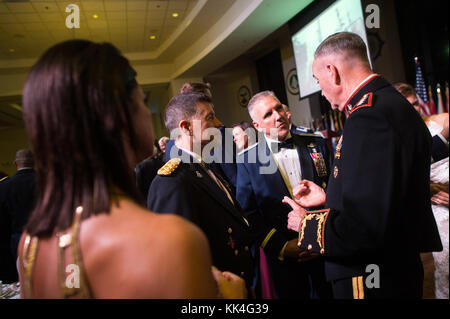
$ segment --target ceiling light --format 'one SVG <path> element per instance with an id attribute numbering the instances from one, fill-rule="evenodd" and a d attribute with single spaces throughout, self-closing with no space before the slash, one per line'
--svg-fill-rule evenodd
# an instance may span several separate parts
<path id="1" fill-rule="evenodd" d="M 9 48 L 9 52 L 13 53 L 14 51 L 15 53 L 15 49 L 11 48 L 10 50 Z"/>
<path id="2" fill-rule="evenodd" d="M 99 17 L 99 15 L 97 14 L 93 14 L 93 16 L 91 16 L 95 19 L 98 19 Z"/>
<path id="3" fill-rule="evenodd" d="M 152 40 L 156 39 L 156 36 L 154 35 L 152 35 L 148 38 Z"/>
<path id="4" fill-rule="evenodd" d="M 172 17 L 176 18 L 180 15 L 178 13 L 174 12 L 173 14 L 172 12 Z"/>

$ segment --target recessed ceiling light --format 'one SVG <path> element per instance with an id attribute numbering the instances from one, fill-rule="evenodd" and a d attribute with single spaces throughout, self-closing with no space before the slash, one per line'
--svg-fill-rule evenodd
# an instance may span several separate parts
<path id="1" fill-rule="evenodd" d="M 15 53 L 15 49 L 11 48 L 10 50 L 9 48 L 9 52 L 13 53 L 14 51 Z"/>
<path id="2" fill-rule="evenodd" d="M 99 17 L 99 15 L 97 14 L 93 14 L 93 16 L 91 16 L 95 19 L 98 19 Z"/>
<path id="3" fill-rule="evenodd" d="M 173 14 L 172 12 L 172 17 L 176 18 L 180 15 L 178 13 L 174 12 Z"/>
<path id="4" fill-rule="evenodd" d="M 156 39 L 156 36 L 154 35 L 152 35 L 148 38 L 152 40 Z"/>

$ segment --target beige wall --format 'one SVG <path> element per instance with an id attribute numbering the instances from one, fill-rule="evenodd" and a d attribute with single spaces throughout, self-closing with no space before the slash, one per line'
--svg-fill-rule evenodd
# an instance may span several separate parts
<path id="1" fill-rule="evenodd" d="M 244 85 L 248 87 L 252 95 L 258 92 L 258 88 L 256 70 L 252 62 L 253 61 L 240 61 L 226 71 L 217 73 L 207 77 L 208 82 L 210 82 L 212 87 L 213 102 L 214 102 L 216 116 L 225 126 L 229 127 L 234 124 L 238 123 L 242 121 L 247 121 L 251 123 L 251 119 L 248 113 L 247 108 L 240 106 L 238 98 L 238 92 L 240 87 Z"/>
<path id="2" fill-rule="evenodd" d="M 0 170 L 6 173 L 11 176 L 16 172 L 16 168 L 14 163 L 15 155 L 16 151 L 20 149 L 26 148 L 30 149 L 30 145 L 29 141 L 28 136 L 24 128 L 0 128 Z"/>

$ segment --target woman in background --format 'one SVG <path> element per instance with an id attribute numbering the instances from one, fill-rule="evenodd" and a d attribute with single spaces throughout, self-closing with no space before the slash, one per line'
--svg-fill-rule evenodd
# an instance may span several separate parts
<path id="1" fill-rule="evenodd" d="M 38 200 L 19 244 L 19 268 L 22 298 L 216 298 L 219 294 L 215 277 L 223 297 L 243 298 L 246 293 L 243 280 L 233 274 L 211 271 L 211 259 L 205 235 L 194 225 L 174 215 L 157 215 L 143 208 L 133 175 L 135 165 L 152 154 L 154 140 L 151 123 L 151 115 L 144 102 L 144 93 L 135 80 L 136 73 L 116 48 L 107 43 L 99 44 L 82 40 L 73 40 L 58 44 L 46 51 L 31 70 L 26 82 L 23 95 L 25 121 L 36 158 L 38 175 Z"/>

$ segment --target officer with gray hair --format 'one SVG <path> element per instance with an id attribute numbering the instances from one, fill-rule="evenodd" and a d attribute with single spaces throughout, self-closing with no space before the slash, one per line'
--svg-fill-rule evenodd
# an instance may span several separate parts
<path id="1" fill-rule="evenodd" d="M 443 250 L 431 208 L 429 183 L 430 177 L 431 137 L 423 121 L 406 99 L 381 76 L 372 72 L 368 59 L 366 45 L 357 34 L 341 31 L 326 38 L 316 50 L 312 67 L 313 74 L 320 86 L 324 95 L 334 110 L 345 111 L 347 117 L 344 132 L 338 143 L 326 192 L 311 181 L 302 181 L 294 191 L 295 201 L 289 198 L 284 199 L 293 209 L 289 216 L 289 229 L 300 232 L 298 244 L 301 250 L 313 254 L 319 254 L 324 257 L 327 280 L 331 282 L 335 298 L 355 299 L 372 298 L 421 298 L 423 286 L 423 269 L 419 253 Z M 322 205 L 323 209 L 306 211 L 305 209 Z"/>

